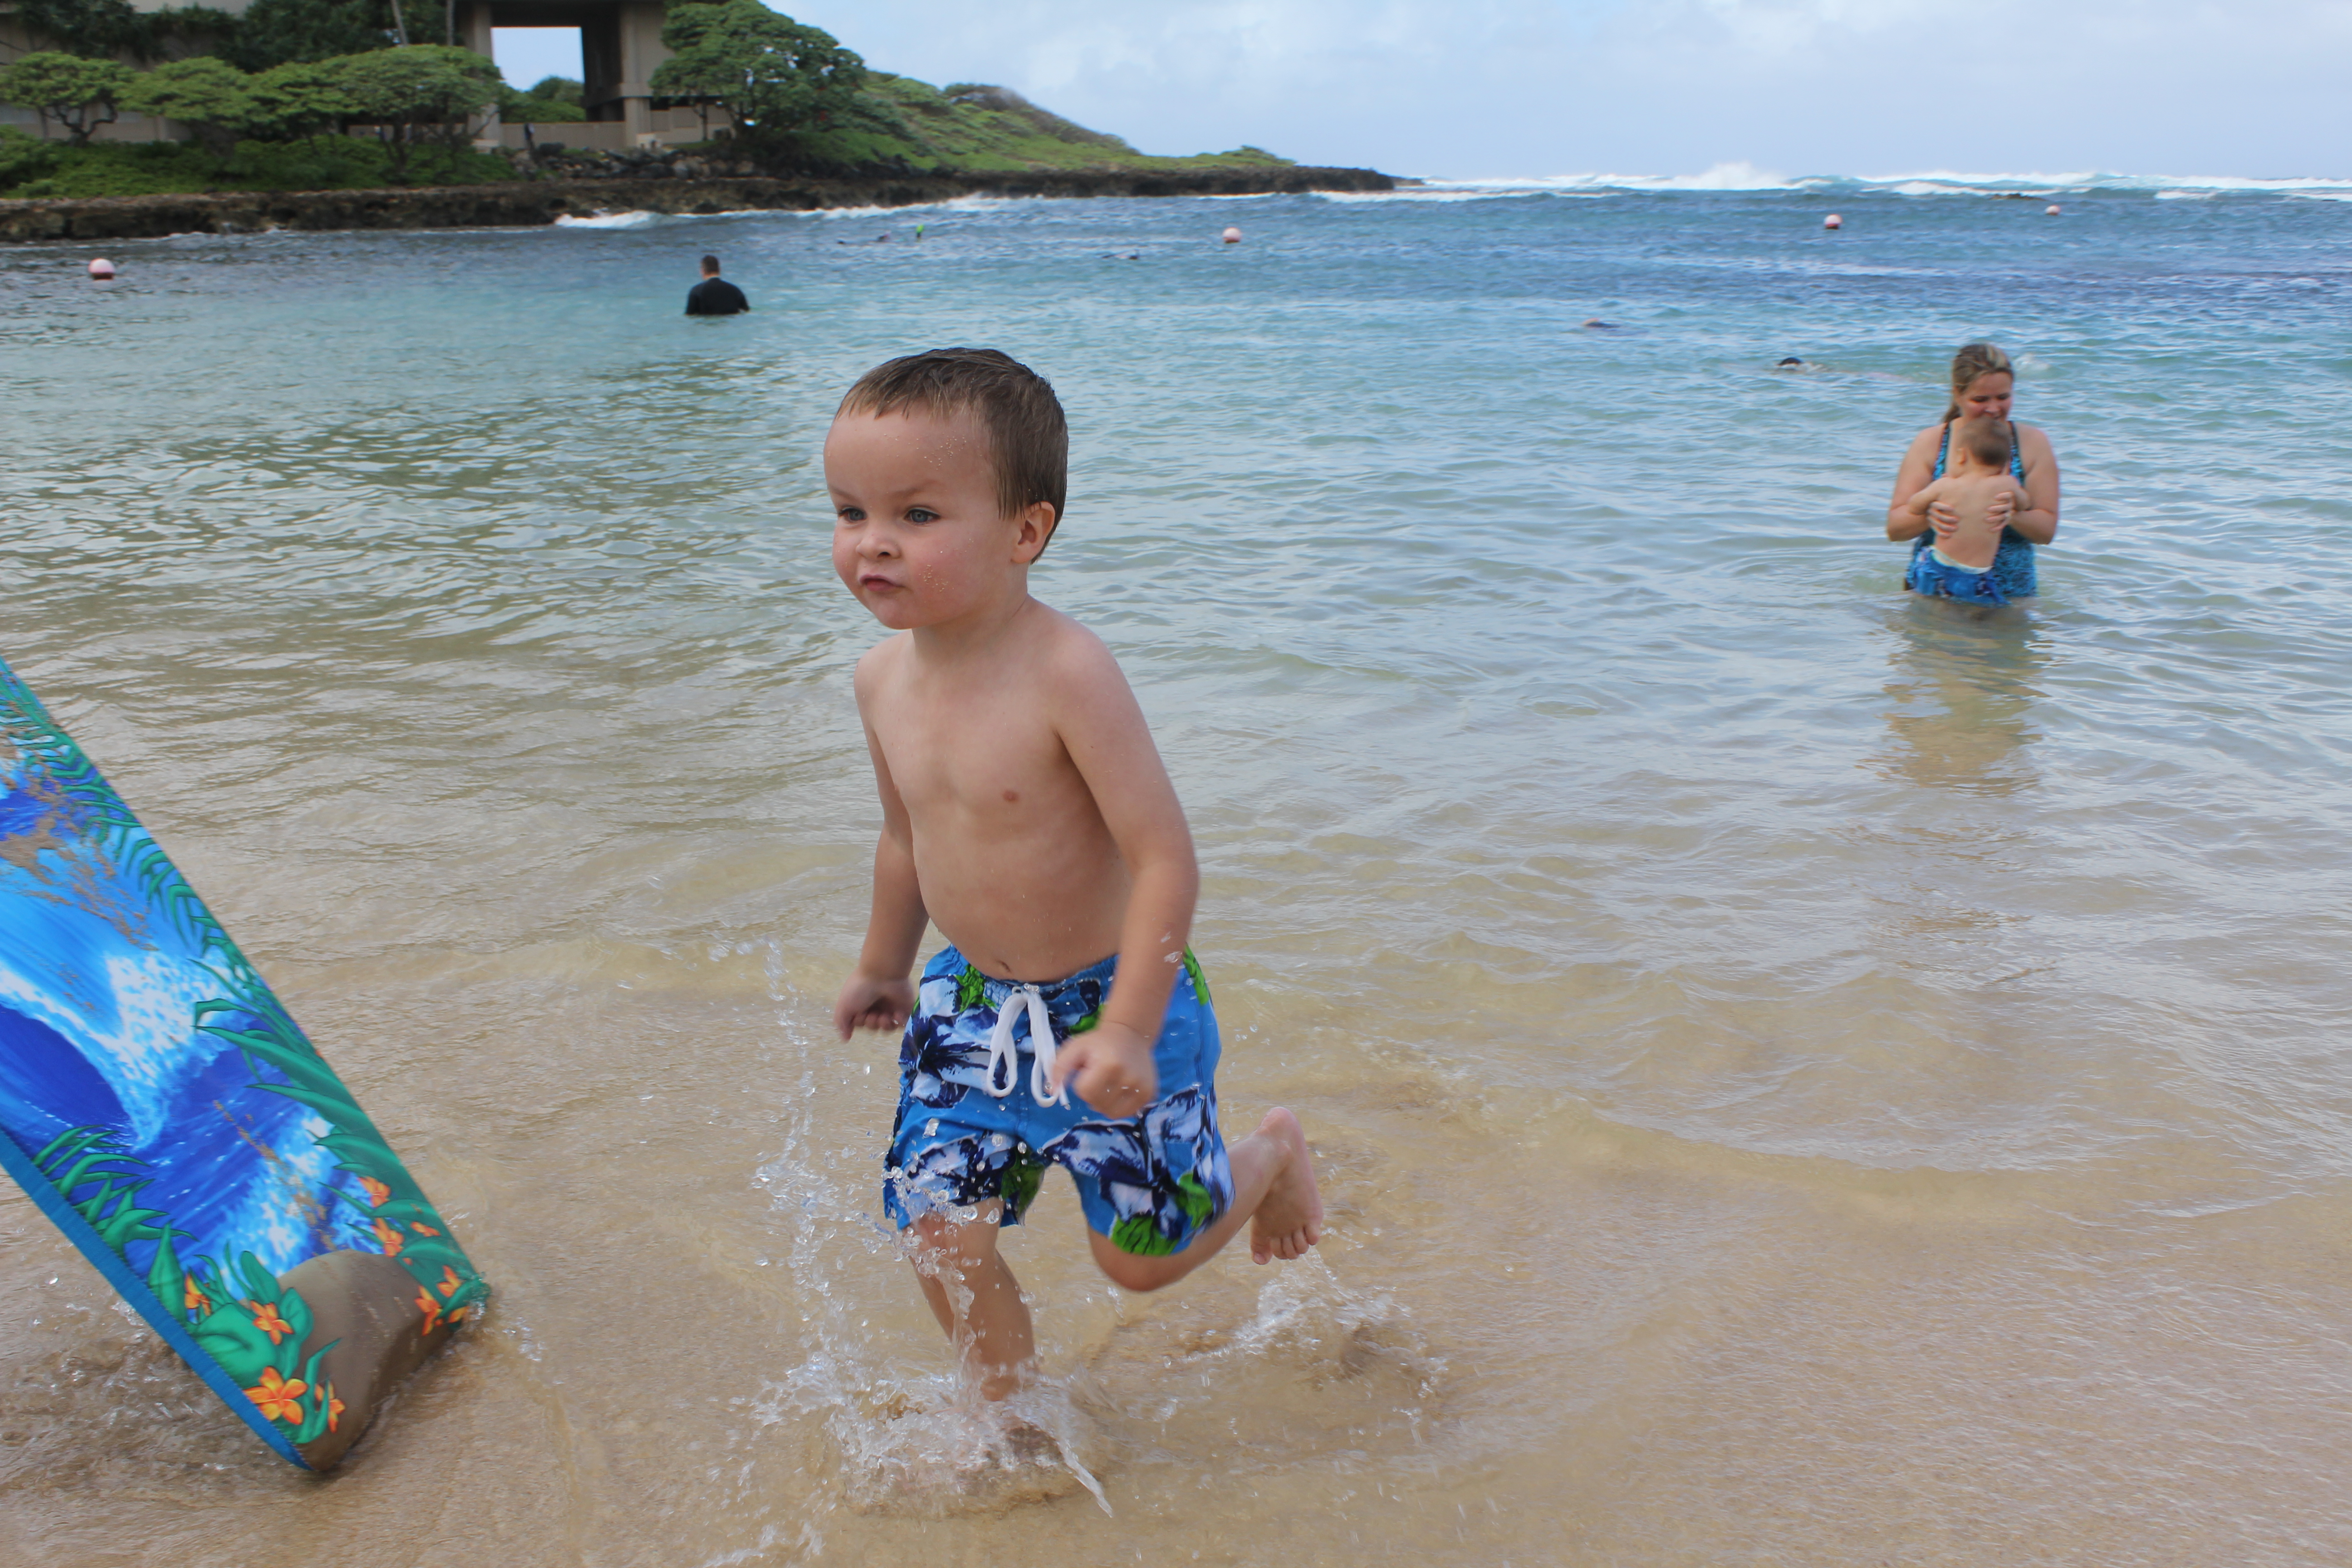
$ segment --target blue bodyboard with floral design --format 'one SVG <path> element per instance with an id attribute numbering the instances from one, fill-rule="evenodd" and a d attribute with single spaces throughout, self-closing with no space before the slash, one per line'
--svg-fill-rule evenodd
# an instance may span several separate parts
<path id="1" fill-rule="evenodd" d="M 0 663 L 0 1163 L 221 1399 L 283 1458 L 314 1470 L 332 1467 L 365 1427 L 376 1405 L 484 1301 L 488 1289 L 444 1222 L 363 1111 L 158 846 L 26 685 Z"/>

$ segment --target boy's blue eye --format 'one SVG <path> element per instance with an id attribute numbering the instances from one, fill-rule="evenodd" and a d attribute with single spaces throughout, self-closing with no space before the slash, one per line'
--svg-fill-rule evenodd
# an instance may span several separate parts
<path id="1" fill-rule="evenodd" d="M 938 514 L 926 509 L 915 508 L 907 512 L 907 521 L 920 523 L 937 520 Z"/>

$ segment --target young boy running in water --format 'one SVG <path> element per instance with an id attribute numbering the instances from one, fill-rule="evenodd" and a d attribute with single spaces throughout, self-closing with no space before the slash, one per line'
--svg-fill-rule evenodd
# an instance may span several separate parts
<path id="1" fill-rule="evenodd" d="M 1906 576 L 1907 585 L 1919 594 L 1984 605 L 2005 605 L 2011 601 L 1990 573 L 2011 512 L 2030 508 L 2031 502 L 2010 469 L 2013 438 L 2006 421 L 1986 416 L 1958 419 L 1952 427 L 1949 457 L 1944 476 L 1923 488 L 1906 503 L 1912 514 L 1925 519 L 1932 503 L 1944 502 L 1958 512 L 1958 528 L 1914 555 Z"/>
<path id="2" fill-rule="evenodd" d="M 886 1160 L 885 1206 L 902 1229 L 912 1226 L 919 1282 L 967 1373 L 992 1400 L 1014 1393 L 1035 1363 L 1032 1322 L 1015 1278 L 997 1251 L 1000 1226 L 1018 1223 L 1052 1163 L 1076 1179 L 1097 1265 L 1119 1287 L 1149 1291 L 1182 1279 L 1249 1224 L 1254 1259 L 1297 1258 L 1320 1239 L 1322 1214 L 1307 1145 L 1296 1118 L 1278 1107 L 1229 1151 L 1219 1131 L 1213 1075 L 1221 1047 L 1206 984 L 1186 944 L 1199 881 L 1187 825 L 1134 696 L 1099 638 L 1029 595 L 1028 571 L 1050 542 L 1065 508 L 1067 438 L 1062 407 L 1045 381 L 998 352 L 957 348 L 893 360 L 859 379 L 842 402 L 824 447 L 836 574 L 875 617 L 896 633 L 860 659 L 855 687 L 883 808 L 868 930 L 859 963 L 835 1003 L 837 1030 L 904 1028 L 898 1115 Z M 951 943 L 908 980 L 927 920 Z"/>

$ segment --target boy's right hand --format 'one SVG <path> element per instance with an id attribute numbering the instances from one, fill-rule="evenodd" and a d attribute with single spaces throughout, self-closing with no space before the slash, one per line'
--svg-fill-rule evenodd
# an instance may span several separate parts
<path id="1" fill-rule="evenodd" d="M 858 1027 L 891 1032 L 903 1027 L 914 1006 L 917 995 L 913 984 L 904 977 L 878 980 L 856 973 L 845 983 L 835 1003 L 835 1022 L 839 1038 L 845 1042 Z"/>
<path id="2" fill-rule="evenodd" d="M 1054 1088 L 1068 1085 L 1087 1106 L 1115 1121 L 1139 1115 L 1155 1099 L 1158 1083 L 1152 1040 L 1127 1026 L 1105 1019 L 1090 1031 L 1068 1037 L 1056 1058 Z"/>

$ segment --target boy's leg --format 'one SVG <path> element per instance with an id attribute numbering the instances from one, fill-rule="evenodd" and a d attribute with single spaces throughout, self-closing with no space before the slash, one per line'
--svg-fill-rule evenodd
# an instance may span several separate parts
<path id="1" fill-rule="evenodd" d="M 1112 1281 L 1129 1290 L 1150 1291 L 1176 1282 L 1215 1255 L 1245 1222 L 1251 1222 L 1253 1261 L 1297 1258 L 1319 1241 L 1322 1232 L 1322 1208 L 1303 1131 L 1287 1109 L 1275 1108 L 1252 1135 L 1226 1150 L 1234 1189 L 1233 1204 L 1180 1252 L 1152 1258 L 1122 1252 L 1106 1235 L 1088 1232 L 1097 1264 Z"/>
<path id="2" fill-rule="evenodd" d="M 915 1219 L 913 1260 L 922 1289 L 936 1317 L 957 1350 L 960 1366 L 988 1400 L 1004 1399 L 1019 1388 L 1036 1360 L 1031 1316 L 1013 1273 L 997 1252 L 1002 1202 L 992 1200 L 980 1205 L 976 1219 L 959 1224 L 933 1212 Z"/>

